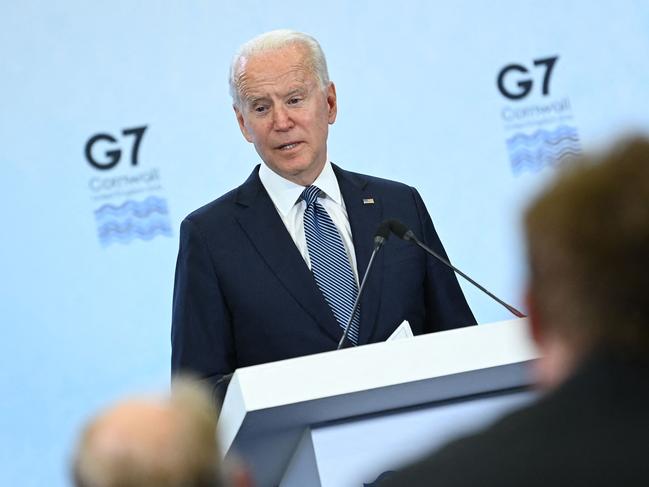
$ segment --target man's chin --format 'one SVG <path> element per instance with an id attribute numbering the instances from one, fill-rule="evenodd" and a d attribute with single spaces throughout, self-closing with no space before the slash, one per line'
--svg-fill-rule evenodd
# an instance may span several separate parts
<path id="1" fill-rule="evenodd" d="M 268 166 L 271 170 L 283 178 L 298 184 L 305 186 L 312 184 L 321 172 L 324 165 L 315 165 L 309 161 L 303 161 L 295 160 L 288 163 L 276 164 Z"/>

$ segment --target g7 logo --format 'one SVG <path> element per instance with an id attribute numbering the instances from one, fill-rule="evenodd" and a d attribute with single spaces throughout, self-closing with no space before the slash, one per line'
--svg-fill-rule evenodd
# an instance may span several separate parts
<path id="1" fill-rule="evenodd" d="M 533 87 L 533 80 L 530 78 L 519 79 L 516 84 L 519 89 L 515 92 L 510 91 L 505 85 L 505 79 L 511 71 L 527 74 L 529 71 L 525 66 L 518 64 L 509 64 L 500 71 L 497 78 L 497 87 L 502 95 L 512 100 L 516 100 L 524 98 L 529 94 Z M 542 91 L 543 96 L 547 96 L 549 92 L 550 79 L 555 64 L 559 56 L 547 57 L 549 58 L 538 59 L 533 61 L 534 66 L 541 66 L 545 67 L 543 78 Z"/>
<path id="2" fill-rule="evenodd" d="M 116 148 L 104 151 L 104 155 L 107 159 L 104 161 L 98 161 L 93 155 L 93 148 L 97 142 L 107 142 L 113 144 L 117 143 L 117 139 L 109 134 L 104 133 L 100 133 L 91 137 L 87 142 L 85 146 L 85 156 L 88 162 L 95 168 L 101 170 L 107 170 L 113 168 L 119 163 L 122 153 L 122 149 Z M 121 130 L 122 136 L 128 136 L 133 135 L 134 139 L 131 151 L 131 165 L 136 166 L 138 162 L 138 154 L 141 141 L 147 126 L 144 126 Z"/>

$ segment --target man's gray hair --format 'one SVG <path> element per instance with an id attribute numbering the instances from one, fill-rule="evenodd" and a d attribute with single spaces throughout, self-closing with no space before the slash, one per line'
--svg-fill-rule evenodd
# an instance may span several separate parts
<path id="1" fill-rule="evenodd" d="M 290 45 L 298 44 L 304 46 L 307 51 L 307 63 L 318 81 L 321 89 L 325 90 L 330 83 L 325 56 L 320 45 L 316 39 L 304 33 L 287 29 L 279 29 L 262 34 L 248 41 L 241 46 L 234 56 L 230 67 L 229 80 L 230 93 L 235 106 L 241 107 L 241 101 L 239 89 L 238 72 L 242 59 L 247 58 L 260 53 L 277 50 Z"/>

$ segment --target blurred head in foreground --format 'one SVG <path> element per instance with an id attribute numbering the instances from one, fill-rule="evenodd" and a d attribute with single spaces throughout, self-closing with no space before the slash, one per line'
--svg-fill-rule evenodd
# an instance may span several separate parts
<path id="1" fill-rule="evenodd" d="M 511 412 L 484 429 L 451 442 L 423 459 L 397 472 L 382 485 L 386 487 L 443 485 L 447 487 L 498 487 L 563 485 L 600 487 L 649 485 L 649 467 L 645 456 L 649 405 L 649 139 L 632 139 L 622 143 L 600 157 L 588 156 L 561 173 L 531 205 L 524 216 L 530 269 L 528 303 L 530 329 L 543 357 L 537 361 L 541 384 L 551 389 L 526 406 Z"/>
<path id="2" fill-rule="evenodd" d="M 119 403 L 100 414 L 91 421 L 82 433 L 74 459 L 74 479 L 76 487 L 218 487 L 228 485 L 224 482 L 216 436 L 217 409 L 210 396 L 199 384 L 187 379 L 179 379 L 173 382 L 170 397 L 146 397 L 129 399 Z"/>
<path id="3" fill-rule="evenodd" d="M 525 216 L 525 223 L 530 271 L 530 283 L 528 301 L 532 331 L 544 357 L 538 364 L 542 384 L 551 386 L 561 382 L 586 355 L 599 351 L 631 357 L 649 356 L 649 139 L 638 138 L 625 141 L 601 157 L 587 157 L 556 180 L 528 209 Z"/>

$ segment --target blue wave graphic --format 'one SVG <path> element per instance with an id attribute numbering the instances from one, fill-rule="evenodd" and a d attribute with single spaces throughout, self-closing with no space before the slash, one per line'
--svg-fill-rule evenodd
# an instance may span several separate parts
<path id="1" fill-rule="evenodd" d="M 513 172 L 517 175 L 525 171 L 537 172 L 546 167 L 552 167 L 563 163 L 581 154 L 582 150 L 577 131 L 575 127 L 562 125 L 553 130 L 540 129 L 531 134 L 518 133 L 507 139 L 506 143 Z"/>
<path id="2" fill-rule="evenodd" d="M 105 246 L 115 243 L 127 244 L 137 239 L 148 241 L 160 235 L 165 236 L 172 236 L 172 232 L 166 200 L 155 196 L 151 196 L 142 201 L 128 200 L 117 206 L 109 204 L 104 204 L 94 212 L 97 225 L 98 236 L 101 244 Z"/>
<path id="3" fill-rule="evenodd" d="M 140 202 L 132 200 L 128 200 L 118 206 L 108 204 L 104 204 L 94 212 L 96 219 L 118 218 L 130 215 L 142 218 L 148 217 L 151 213 L 168 214 L 167 202 L 163 199 L 155 196 L 151 196 Z"/>
<path id="4" fill-rule="evenodd" d="M 568 139 L 578 141 L 578 136 L 576 128 L 564 125 L 562 125 L 551 131 L 544 129 L 539 129 L 532 134 L 518 133 L 507 139 L 507 146 L 513 148 L 519 145 L 535 145 L 542 141 L 553 145 L 564 139 Z"/>

